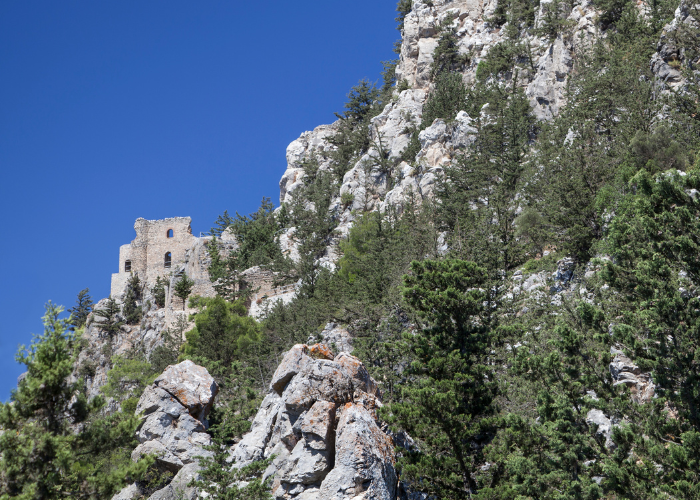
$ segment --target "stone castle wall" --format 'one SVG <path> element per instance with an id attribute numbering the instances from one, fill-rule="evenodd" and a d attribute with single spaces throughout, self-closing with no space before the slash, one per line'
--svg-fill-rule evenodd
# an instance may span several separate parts
<path id="1" fill-rule="evenodd" d="M 112 275 L 111 295 L 116 297 L 123 293 L 127 282 L 132 272 L 138 274 L 142 281 L 151 284 L 155 283 L 157 277 L 169 277 L 172 272 L 180 268 L 186 261 L 187 252 L 194 246 L 198 239 L 191 233 L 191 217 L 176 217 L 159 220 L 148 220 L 141 218 L 137 219 L 134 226 L 136 237 L 131 243 L 120 247 L 119 258 L 119 272 Z M 170 265 L 166 267 L 165 261 L 166 253 L 170 253 Z M 170 230 L 172 230 L 172 237 L 168 236 Z M 128 271 L 127 263 L 131 264 Z"/>

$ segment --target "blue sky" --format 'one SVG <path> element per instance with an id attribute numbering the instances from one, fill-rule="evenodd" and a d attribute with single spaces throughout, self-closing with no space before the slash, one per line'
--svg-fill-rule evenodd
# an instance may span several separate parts
<path id="1" fill-rule="evenodd" d="M 32 333 L 40 333 L 44 305 L 48 300 L 71 307 L 79 290 L 88 286 L 95 301 L 109 294 L 110 274 L 117 271 L 119 246 L 133 240 L 135 218 L 193 217 L 193 232 L 207 231 L 222 211 L 251 213 L 265 195 L 278 202 L 278 182 L 285 169 L 285 147 L 304 131 L 334 120 L 333 111 L 341 111 L 348 90 L 362 78 L 380 80 L 381 61 L 395 58 L 391 48 L 400 35 L 395 29 L 395 0 L 265 2 L 152 0 L 86 1 L 21 1 L 0 1 L 0 212 L 2 216 L 0 308 L 0 400 L 7 400 L 23 367 L 13 361 L 18 345 L 30 343 Z"/>

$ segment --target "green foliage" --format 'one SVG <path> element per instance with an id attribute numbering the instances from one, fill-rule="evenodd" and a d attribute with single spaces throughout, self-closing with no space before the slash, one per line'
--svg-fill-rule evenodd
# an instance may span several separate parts
<path id="1" fill-rule="evenodd" d="M 680 143 L 674 140 L 668 128 L 660 126 L 651 133 L 638 131 L 632 140 L 630 146 L 630 151 L 637 169 L 644 168 L 651 174 L 671 169 L 685 170 L 689 162 L 687 153 Z"/>
<path id="2" fill-rule="evenodd" d="M 551 237 L 546 228 L 546 221 L 538 211 L 531 207 L 527 207 L 514 221 L 514 225 L 516 226 L 515 237 L 523 243 L 526 241 L 531 245 L 532 251 L 535 255 L 542 254 L 544 250 L 544 246 Z"/>
<path id="3" fill-rule="evenodd" d="M 208 448 L 215 453 L 213 457 L 206 457 L 201 460 L 202 469 L 200 473 L 203 479 L 192 483 L 202 491 L 208 494 L 207 498 L 214 500 L 272 500 L 273 498 L 270 492 L 272 477 L 263 482 L 261 477 L 266 468 L 273 462 L 274 456 L 264 460 L 258 461 L 241 468 L 233 468 L 229 462 L 230 455 L 226 446 L 220 441 Z M 246 482 L 245 486 L 238 488 L 239 482 Z"/>
<path id="4" fill-rule="evenodd" d="M 210 230 L 210 234 L 215 237 L 221 237 L 222 233 L 229 227 L 233 224 L 238 217 L 238 214 L 235 218 L 230 216 L 226 209 L 223 214 L 219 215 L 216 220 L 213 227 Z"/>
<path id="5" fill-rule="evenodd" d="M 494 332 L 489 328 L 483 306 L 485 295 L 479 288 L 486 280 L 487 272 L 472 262 L 448 259 L 443 261 L 412 262 L 410 275 L 406 276 L 405 300 L 421 319 L 418 330 L 404 335 L 403 341 L 413 360 L 407 369 L 408 380 L 401 386 L 401 399 L 387 407 L 381 414 L 395 427 L 406 430 L 417 443 L 416 449 L 406 453 L 398 462 L 402 479 L 421 491 L 445 499 L 470 498 L 477 490 L 475 474 L 481 461 L 481 448 L 495 429 L 493 398 L 496 393 L 496 384 L 486 358 L 494 341 Z"/>
<path id="6" fill-rule="evenodd" d="M 73 330 L 82 328 L 85 324 L 89 315 L 93 308 L 94 304 L 90 295 L 89 294 L 89 289 L 85 288 L 79 292 L 75 306 L 68 310 L 71 316 L 72 325 L 71 327 Z"/>
<path id="7" fill-rule="evenodd" d="M 399 0 L 396 9 L 398 15 L 395 21 L 398 23 L 397 28 L 399 31 L 403 31 L 404 21 L 405 17 L 410 13 L 413 6 L 413 0 Z"/>
<path id="8" fill-rule="evenodd" d="M 186 302 L 195 284 L 194 280 L 190 279 L 184 271 L 182 276 L 178 279 L 174 286 L 174 295 L 181 299 L 183 304 L 183 311 L 185 308 Z"/>
<path id="9" fill-rule="evenodd" d="M 142 315 L 142 306 L 137 305 L 137 301 L 141 301 L 143 287 L 137 273 L 132 273 L 127 283 L 126 293 L 122 309 L 123 314 L 126 324 L 133 325 L 137 324 L 141 321 Z"/>
<path id="10" fill-rule="evenodd" d="M 159 275 L 156 279 L 156 282 L 152 289 L 152 293 L 157 307 L 161 308 L 165 307 L 165 304 L 167 293 L 166 289 L 169 287 L 169 281 Z"/>
<path id="11" fill-rule="evenodd" d="M 506 88 L 493 84 L 483 88 L 481 96 L 488 104 L 480 114 L 476 124 L 478 131 L 475 143 L 459 160 L 455 166 L 446 169 L 446 180 L 439 185 L 439 214 L 442 227 L 450 233 L 454 255 L 478 262 L 488 270 L 491 276 L 501 276 L 523 261 L 527 248 L 521 239 L 516 238 L 516 195 L 523 185 L 527 154 L 531 135 L 534 131 L 534 120 L 527 100 L 522 91 L 514 85 Z"/>
<path id="12" fill-rule="evenodd" d="M 257 322 L 248 316 L 244 305 L 239 302 L 229 303 L 222 298 L 217 297 L 210 299 L 200 298 L 197 304 L 200 310 L 195 317 L 195 328 L 186 334 L 187 341 L 182 347 L 182 352 L 186 357 L 204 361 L 206 367 L 215 373 L 221 373 L 229 368 L 231 364 L 247 351 L 250 345 L 258 341 L 259 337 Z"/>
<path id="13" fill-rule="evenodd" d="M 370 145 L 370 119 L 380 112 L 382 106 L 378 101 L 380 93 L 376 86 L 364 78 L 355 86 L 351 90 L 347 96 L 348 100 L 344 105 L 345 110 L 342 114 L 336 113 L 336 116 L 340 119 L 337 132 L 329 140 L 337 149 L 331 153 L 332 167 L 334 175 L 333 182 L 338 183 L 342 182 L 343 176 L 368 149 Z"/>
<path id="14" fill-rule="evenodd" d="M 614 199 L 625 193 L 627 180 L 637 170 L 636 163 L 643 160 L 643 152 L 631 154 L 630 145 L 633 141 L 639 146 L 647 143 L 653 122 L 663 103 L 654 98 L 653 76 L 650 71 L 648 61 L 654 46 L 644 34 L 628 39 L 621 35 L 612 36 L 615 43 L 598 43 L 587 53 L 582 55 L 576 71 L 569 81 L 569 107 L 553 123 L 544 125 L 538 141 L 537 163 L 542 167 L 530 184 L 529 193 L 537 202 L 535 208 L 549 224 L 548 229 L 558 235 L 557 248 L 584 261 L 588 260 L 592 243 L 601 237 L 604 224 L 605 209 L 614 204 Z"/>
<path id="15" fill-rule="evenodd" d="M 487 458 L 497 464 L 481 476 L 481 497 L 490 499 L 523 498 L 548 498 L 595 499 L 603 497 L 603 489 L 599 487 L 594 478 L 603 475 L 604 467 L 601 463 L 609 454 L 604 437 L 597 433 L 597 425 L 588 422 L 588 412 L 595 408 L 616 419 L 621 417 L 620 411 L 625 405 L 613 383 L 607 367 L 611 360 L 610 343 L 603 312 L 585 303 L 564 305 L 560 310 L 561 315 L 554 324 L 541 330 L 523 346 L 517 348 L 511 361 L 513 374 L 531 381 L 536 392 L 535 416 L 509 414 L 497 437 L 484 452 Z"/>
<path id="16" fill-rule="evenodd" d="M 458 45 L 459 39 L 457 35 L 456 27 L 452 26 L 455 17 L 448 15 L 440 26 L 440 37 L 437 45 L 433 53 L 433 62 L 431 66 L 431 76 L 433 79 L 447 72 L 460 72 L 469 62 L 469 57 L 465 54 L 460 54 Z"/>
<path id="17" fill-rule="evenodd" d="M 93 312 L 95 316 L 101 318 L 101 321 L 97 322 L 100 329 L 107 333 L 110 339 L 120 331 L 121 327 L 124 323 L 119 306 L 115 300 L 110 296 L 107 300 L 103 309 L 97 309 Z"/>
<path id="18" fill-rule="evenodd" d="M 488 21 L 499 27 L 508 23 L 507 35 L 514 40 L 521 32 L 521 30 L 532 27 L 534 23 L 536 10 L 539 8 L 540 0 L 505 0 L 499 1 L 492 16 L 488 18 Z"/>
<path id="19" fill-rule="evenodd" d="M 435 119 L 439 118 L 448 123 L 454 121 L 458 112 L 465 109 L 468 92 L 462 80 L 462 76 L 458 73 L 444 72 L 437 77 L 434 90 L 430 93 L 424 107 L 421 128 L 424 129 L 431 125 Z"/>
<path id="20" fill-rule="evenodd" d="M 102 389 L 103 394 L 107 397 L 116 399 L 118 401 L 124 401 L 132 398 L 137 401 L 147 386 L 152 383 L 161 372 L 154 370 L 153 366 L 145 359 L 141 353 L 131 353 L 131 355 L 115 356 L 112 359 L 112 367 L 108 374 L 108 380 L 106 385 Z M 133 406 L 135 410 L 135 404 Z"/>
<path id="21" fill-rule="evenodd" d="M 529 57 L 526 47 L 521 43 L 510 40 L 506 40 L 493 46 L 484 59 L 478 63 L 476 76 L 479 81 L 484 81 L 490 78 L 506 77 L 508 73 L 515 73 L 515 65 L 520 59 Z"/>
<path id="22" fill-rule="evenodd" d="M 185 314 L 179 315 L 172 328 L 167 329 L 163 331 L 162 336 L 163 342 L 152 351 L 148 361 L 156 373 L 161 373 L 170 365 L 176 364 L 188 324 Z"/>
<path id="23" fill-rule="evenodd" d="M 569 28 L 573 27 L 573 23 L 567 19 L 571 12 L 573 7 L 573 2 L 570 0 L 554 0 L 543 6 L 543 12 L 539 27 L 535 30 L 535 34 L 547 37 L 551 42 L 560 35 L 565 33 Z"/>
<path id="24" fill-rule="evenodd" d="M 12 394 L 10 403 L 0 405 L 0 425 L 4 431 L 0 438 L 0 498 L 30 500 L 67 498 L 86 499 L 110 497 L 128 481 L 143 473 L 152 460 L 146 459 L 132 464 L 129 455 L 135 444 L 134 432 L 138 423 L 136 417 L 119 414 L 109 417 L 98 417 L 97 413 L 104 403 L 100 397 L 88 402 L 81 383 L 70 381 L 76 354 L 75 336 L 68 331 L 69 321 L 58 317 L 63 310 L 49 303 L 44 318 L 45 333 L 36 337 L 28 348 L 21 347 L 16 360 L 27 366 L 27 375 Z"/>
<path id="25" fill-rule="evenodd" d="M 263 198 L 259 209 L 248 216 L 237 214 L 230 226 L 236 237 L 239 246 L 232 256 L 235 261 L 235 267 L 239 270 L 244 270 L 257 265 L 266 265 L 282 255 L 276 238 L 280 229 L 274 213 L 274 205 L 269 198 Z"/>
<path id="26" fill-rule="evenodd" d="M 684 413 L 683 418 L 697 430 L 700 426 L 700 394 L 697 390 L 700 374 L 695 346 L 697 342 L 699 324 L 697 318 L 698 299 L 691 296 L 683 297 L 683 286 L 693 286 L 700 274 L 700 224 L 698 220 L 700 205 L 686 193 L 686 189 L 697 189 L 700 179 L 695 171 L 685 176 L 678 175 L 672 171 L 660 174 L 653 178 L 643 169 L 630 182 L 634 190 L 617 209 L 617 215 L 611 223 L 606 244 L 615 260 L 605 265 L 603 275 L 606 282 L 621 294 L 616 298 L 619 321 L 614 330 L 616 338 L 631 350 L 643 369 L 652 370 L 659 388 L 657 392 Z"/>
<path id="27" fill-rule="evenodd" d="M 280 266 L 284 268 L 289 266 L 281 252 L 277 237 L 286 222 L 286 210 L 283 206 L 279 213 L 275 215 L 275 207 L 269 198 L 263 198 L 260 208 L 255 212 L 247 216 L 237 213 L 233 219 L 226 212 L 216 223 L 224 228 L 217 230 L 219 234 L 228 227 L 236 237 L 238 246 L 226 256 L 222 256 L 220 246 L 215 237 L 207 246 L 211 261 L 208 271 L 217 295 L 231 301 L 246 297 L 248 292 L 244 292 L 239 276 L 240 272 L 254 266 Z M 229 226 L 222 226 L 227 222 Z"/>
<path id="28" fill-rule="evenodd" d="M 231 442 L 239 439 L 250 430 L 252 421 L 258 410 L 263 399 L 259 387 L 265 387 L 264 380 L 259 379 L 261 367 L 251 363 L 247 363 L 242 360 L 233 362 L 222 386 L 222 392 L 218 398 L 226 403 L 214 407 L 208 418 L 215 437 Z M 259 346 L 254 345 L 248 350 L 259 362 L 261 357 Z"/>

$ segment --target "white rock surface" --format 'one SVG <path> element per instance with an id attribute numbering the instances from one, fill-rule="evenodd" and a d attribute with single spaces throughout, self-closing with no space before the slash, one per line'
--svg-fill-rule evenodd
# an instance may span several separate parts
<path id="1" fill-rule="evenodd" d="M 263 402 L 250 431 L 235 447 L 233 454 L 237 468 L 275 454 L 275 460 L 265 472 L 264 477 L 273 477 L 272 489 L 276 499 L 338 500 L 345 499 L 395 499 L 397 480 L 392 439 L 382 431 L 376 415 L 376 408 L 381 405 L 376 384 L 358 359 L 343 352 L 334 357 L 326 345 L 298 345 L 288 352 L 273 376 L 270 392 Z"/>
<path id="2" fill-rule="evenodd" d="M 203 448 L 211 443 L 209 435 L 205 432 L 208 426 L 206 418 L 219 388 L 205 369 L 187 360 L 177 365 L 169 366 L 155 382 L 145 390 L 137 406 L 136 412 L 143 415 L 143 419 L 137 431 L 137 438 L 141 444 L 132 453 L 133 460 L 150 452 L 159 455 L 158 462 L 173 470 L 178 470 L 187 464 L 196 463 L 196 456 L 208 454 Z"/>

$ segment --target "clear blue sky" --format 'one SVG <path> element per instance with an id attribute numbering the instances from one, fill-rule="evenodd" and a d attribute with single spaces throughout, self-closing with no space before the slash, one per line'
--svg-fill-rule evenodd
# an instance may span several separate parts
<path id="1" fill-rule="evenodd" d="M 391 48 L 400 35 L 395 29 L 395 0 L 356 0 L 352 2 L 300 0 L 294 2 L 142 0 L 96 1 L 0 1 L 0 207 L 3 223 L 0 250 L 0 400 L 6 401 L 23 367 L 13 361 L 18 345 L 30 343 L 32 333 L 40 333 L 44 302 L 49 300 L 70 307 L 81 289 L 88 286 L 95 301 L 109 294 L 110 274 L 117 271 L 119 246 L 133 240 L 135 218 L 193 217 L 193 232 L 208 231 L 217 215 L 225 210 L 252 213 L 264 195 L 278 202 L 278 182 L 285 169 L 285 147 L 304 131 L 334 120 L 333 111 L 341 111 L 348 90 L 362 78 L 379 80 L 381 61 L 395 58 Z"/>

